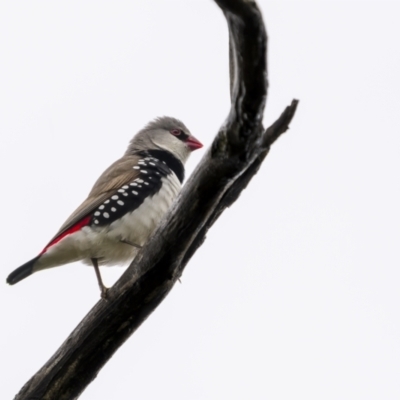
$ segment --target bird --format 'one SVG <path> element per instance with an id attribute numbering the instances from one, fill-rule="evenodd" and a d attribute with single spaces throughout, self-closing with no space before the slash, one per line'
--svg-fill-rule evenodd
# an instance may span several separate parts
<path id="1" fill-rule="evenodd" d="M 87 198 L 70 216 L 55 235 L 37 256 L 10 273 L 6 280 L 8 284 L 13 285 L 36 272 L 78 261 L 94 267 L 102 298 L 106 299 L 108 289 L 102 282 L 99 266 L 109 266 L 123 264 L 133 260 L 167 211 L 180 190 L 185 174 L 184 165 L 192 151 L 203 147 L 202 143 L 193 136 L 188 129 L 180 120 L 170 117 L 158 117 L 149 123 L 132 138 L 124 155 L 107 168 L 96 181 Z"/>

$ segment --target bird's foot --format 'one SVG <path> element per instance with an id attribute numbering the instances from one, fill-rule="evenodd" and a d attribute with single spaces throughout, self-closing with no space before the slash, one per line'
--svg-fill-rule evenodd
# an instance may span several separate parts
<path id="1" fill-rule="evenodd" d="M 106 299 L 107 299 L 107 295 L 108 289 L 104 284 L 102 280 L 98 264 L 98 259 L 96 258 L 92 258 L 91 260 L 95 271 L 98 283 L 101 293 L 101 298 Z"/>
<path id="2" fill-rule="evenodd" d="M 109 288 L 108 288 L 104 286 L 101 289 L 101 298 L 105 300 L 108 300 L 108 294 Z"/>

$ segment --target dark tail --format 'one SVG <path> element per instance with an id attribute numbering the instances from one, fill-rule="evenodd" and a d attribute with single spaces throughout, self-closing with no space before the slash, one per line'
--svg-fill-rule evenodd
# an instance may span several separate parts
<path id="1" fill-rule="evenodd" d="M 38 256 L 33 259 L 29 261 L 12 272 L 7 278 L 6 282 L 11 285 L 12 285 L 24 279 L 33 273 L 33 267 L 36 262 L 39 258 L 41 256 Z"/>

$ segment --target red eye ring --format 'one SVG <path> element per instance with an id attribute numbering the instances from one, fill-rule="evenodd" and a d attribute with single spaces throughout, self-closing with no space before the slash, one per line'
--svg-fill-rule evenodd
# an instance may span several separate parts
<path id="1" fill-rule="evenodd" d="M 170 131 L 171 134 L 175 136 L 178 136 L 182 133 L 181 130 L 177 129 L 174 129 Z"/>

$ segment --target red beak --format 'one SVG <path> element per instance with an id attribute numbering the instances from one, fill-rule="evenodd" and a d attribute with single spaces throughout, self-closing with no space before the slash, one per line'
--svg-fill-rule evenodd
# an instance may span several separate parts
<path id="1" fill-rule="evenodd" d="M 186 139 L 185 143 L 187 144 L 191 151 L 193 151 L 195 150 L 203 147 L 203 144 L 197 140 L 197 139 L 192 136 L 189 136 L 188 139 Z"/>

